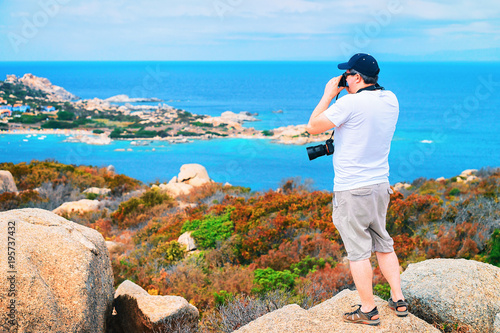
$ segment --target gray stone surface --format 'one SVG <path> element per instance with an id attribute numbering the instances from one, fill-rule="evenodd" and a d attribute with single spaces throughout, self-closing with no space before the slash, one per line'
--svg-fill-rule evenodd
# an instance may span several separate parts
<path id="1" fill-rule="evenodd" d="M 415 264 L 411 264 L 401 276 L 404 295 L 410 303 L 410 309 L 412 313 L 430 322 L 434 321 L 453 325 L 468 326 L 474 330 L 481 332 L 492 332 L 496 314 L 500 312 L 500 268 L 488 264 L 466 259 L 432 259 Z"/>
<path id="2" fill-rule="evenodd" d="M 402 332 L 413 332 L 417 333 L 432 332 L 440 332 L 436 328 L 411 314 L 403 318 L 397 317 L 395 313 L 389 309 L 386 301 L 376 297 L 376 304 L 379 310 L 381 324 L 377 327 L 343 322 L 342 317 L 343 313 L 353 311 L 352 305 L 361 304 L 357 291 L 344 290 L 332 298 L 306 311 L 296 304 L 287 306 L 265 315 L 255 320 L 235 331 L 235 333 L 259 333 L 263 332 L 270 333 L 322 333 L 341 332 L 345 333 L 356 332 L 383 332 L 387 333 Z"/>
<path id="3" fill-rule="evenodd" d="M 178 296 L 163 296 L 149 295 L 146 291 L 136 284 L 126 279 L 116 290 L 114 304 L 117 319 L 124 332 L 139 332 L 143 333 L 152 332 L 171 332 L 194 331 L 198 328 L 199 313 L 197 309 L 183 298 Z"/>
<path id="4" fill-rule="evenodd" d="M 51 212 L 40 209 L 20 209 L 0 213 L 0 252 L 6 254 L 0 262 L 0 300 L 0 331 L 13 332 L 35 332 L 39 333 L 60 332 L 105 332 L 111 315 L 114 289 L 113 284 L 113 274 L 108 251 L 103 238 L 99 232 L 67 220 Z M 13 326 L 9 325 L 2 327 L 5 320 L 7 303 L 15 298 L 18 324 Z M 15 297 L 8 296 L 9 286 L 5 281 L 11 275 L 15 275 Z M 10 251 L 14 253 L 13 266 L 9 265 L 6 257 L 8 246 Z M 7 236 L 11 237 L 9 245 Z"/>
<path id="5" fill-rule="evenodd" d="M 178 183 L 182 182 L 196 187 L 204 184 L 210 182 L 210 179 L 207 172 L 206 168 L 199 164 L 185 164 L 180 167 L 180 172 L 178 175 Z"/>
<path id="6" fill-rule="evenodd" d="M 191 237 L 192 232 L 190 231 L 184 233 L 178 238 L 178 242 L 181 244 L 185 245 L 187 251 L 191 251 L 196 250 L 197 246 L 196 248 L 195 240 Z"/>
<path id="7" fill-rule="evenodd" d="M 7 192 L 18 192 L 18 190 L 13 177 L 10 171 L 2 170 L 0 170 L 0 193 Z"/>

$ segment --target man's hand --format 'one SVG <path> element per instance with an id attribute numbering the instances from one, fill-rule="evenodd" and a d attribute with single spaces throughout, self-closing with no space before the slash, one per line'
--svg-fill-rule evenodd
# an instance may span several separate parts
<path id="1" fill-rule="evenodd" d="M 340 76 L 332 78 L 327 84 L 325 88 L 324 95 L 324 97 L 326 97 L 330 99 L 330 101 L 338 95 L 344 88 L 345 87 L 338 87 L 340 79 L 341 79 L 342 75 L 340 75 Z"/>

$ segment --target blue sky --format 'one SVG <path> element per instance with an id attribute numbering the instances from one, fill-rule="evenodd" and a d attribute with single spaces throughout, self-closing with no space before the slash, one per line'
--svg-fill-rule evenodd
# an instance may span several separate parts
<path id="1" fill-rule="evenodd" d="M 500 61 L 500 2 L 496 0 L 475 1 L 469 0 L 430 0 L 426 1 L 396 0 L 379 1 L 375 0 L 343 1 L 302 0 L 49 0 L 0 0 L 0 61 L 77 60 L 323 60 L 344 59 L 356 52 L 367 52 L 387 61 L 465 61 L 469 60 Z"/>

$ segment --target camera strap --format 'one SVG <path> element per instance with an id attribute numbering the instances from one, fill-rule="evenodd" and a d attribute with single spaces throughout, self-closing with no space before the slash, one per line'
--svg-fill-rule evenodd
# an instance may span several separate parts
<path id="1" fill-rule="evenodd" d="M 362 91 L 370 91 L 381 90 L 385 90 L 385 88 L 381 86 L 377 83 L 376 84 L 368 86 L 364 88 L 359 89 L 356 93 L 360 93 Z"/>

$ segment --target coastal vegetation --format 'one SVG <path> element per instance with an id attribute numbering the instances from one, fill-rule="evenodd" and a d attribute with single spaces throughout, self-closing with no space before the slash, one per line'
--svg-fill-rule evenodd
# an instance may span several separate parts
<path id="1" fill-rule="evenodd" d="M 67 101 L 56 98 L 38 89 L 33 89 L 17 80 L 10 82 L 0 81 L 0 108 L 2 102 L 11 107 L 12 111 L 1 123 L 0 130 L 57 129 L 78 129 L 106 135 L 113 139 L 177 138 L 181 136 L 210 138 L 215 137 L 224 137 L 237 133 L 259 133 L 253 130 L 242 128 L 238 122 L 230 121 L 223 121 L 216 124 L 206 120 L 211 117 L 200 115 L 195 115 L 187 111 L 160 104 L 154 105 L 132 105 L 122 106 L 98 99 L 73 101 Z M 18 111 L 11 106 L 16 105 L 29 106 L 29 110 Z"/>
<path id="2" fill-rule="evenodd" d="M 99 199 L 108 201 L 107 208 L 99 212 L 71 213 L 65 216 L 73 221 L 98 230 L 106 240 L 124 243 L 124 250 L 111 255 L 116 286 L 126 279 L 133 281 L 153 295 L 180 295 L 202 311 L 202 325 L 209 331 L 231 331 L 280 305 L 295 303 L 308 308 L 331 297 L 342 289 L 353 287 L 340 236 L 331 220 L 331 192 L 311 190 L 308 185 L 297 180 L 286 180 L 279 189 L 253 193 L 249 188 L 225 186 L 217 183 L 207 183 L 192 193 L 174 199 L 160 190 L 125 176 L 112 173 L 105 168 L 66 165 L 53 161 L 33 161 L 29 163 L 1 163 L 0 169 L 11 171 L 20 193 L 0 193 L 0 210 L 27 207 L 47 207 L 47 201 L 60 200 L 61 194 L 79 196 L 86 187 L 109 187 L 112 191 Z M 394 188 L 387 216 L 387 227 L 395 242 L 395 248 L 403 270 L 410 264 L 433 258 L 466 258 L 500 266 L 500 231 L 498 224 L 500 217 L 500 169 L 485 168 L 469 178 L 462 176 L 439 180 L 421 178 L 406 186 Z M 382 297 L 388 298 L 389 287 L 374 259 L 374 278 L 375 292 Z M 190 231 L 198 250 L 187 252 L 178 237 Z M 245 305 L 245 319 L 231 321 L 235 311 Z"/>
<path id="3" fill-rule="evenodd" d="M 91 99 L 81 99 L 60 87 L 54 86 L 47 79 L 25 74 L 21 79 L 9 74 L 6 81 L 0 81 L 0 131 L 9 131 L 13 133 L 21 131 L 62 130 L 78 130 L 78 136 L 72 139 L 95 144 L 109 144 L 111 139 L 118 140 L 154 139 L 170 141 L 174 143 L 187 142 L 191 139 L 208 139 L 229 137 L 260 138 L 271 139 L 284 144 L 305 144 L 309 142 L 324 141 L 329 135 L 309 135 L 305 130 L 305 125 L 293 125 L 267 130 L 259 130 L 243 126 L 245 122 L 258 120 L 255 115 L 244 111 L 237 114 L 227 110 L 218 117 L 199 115 L 163 104 L 156 98 L 141 99 L 120 95 L 103 100 L 97 98 Z M 88 140 L 82 137 L 86 134 L 99 134 L 99 137 Z M 141 102 L 149 102 L 149 104 L 137 104 Z"/>

